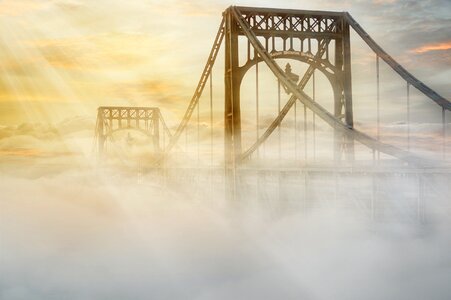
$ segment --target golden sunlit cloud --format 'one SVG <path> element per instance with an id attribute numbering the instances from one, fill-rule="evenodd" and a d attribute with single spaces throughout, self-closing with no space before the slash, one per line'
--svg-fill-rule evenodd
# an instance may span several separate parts
<path id="1" fill-rule="evenodd" d="M 79 37 L 60 39 L 37 40 L 28 45 L 35 46 L 44 56 L 51 65 L 58 68 L 79 69 L 91 69 L 98 70 L 100 64 L 102 68 L 113 65 L 123 68 L 128 68 L 141 65 L 149 60 L 149 55 L 159 50 L 162 42 L 157 38 L 150 38 L 149 36 L 141 34 L 134 34 L 116 33 L 112 32 L 107 34 L 92 36 Z"/>
<path id="2" fill-rule="evenodd" d="M 178 16 L 193 17 L 218 16 L 229 5 L 219 2 L 211 2 L 205 5 L 205 3 L 192 1 L 180 0 L 171 0 L 163 1 L 151 0 L 147 2 L 152 11 L 160 16 L 172 16 L 176 15 Z"/>
<path id="3" fill-rule="evenodd" d="M 48 4 L 44 1 L 21 0 L 17 0 L 13 1 L 0 1 L 0 15 L 18 16 L 37 10 L 42 9 L 46 5 Z"/>
<path id="4" fill-rule="evenodd" d="M 451 49 L 451 41 L 447 41 L 447 42 L 438 43 L 428 44 L 422 46 L 414 49 L 410 52 L 413 52 L 419 54 L 425 53 L 431 51 L 435 51 L 446 50 Z"/>
<path id="5" fill-rule="evenodd" d="M 0 156 L 12 156 L 27 157 L 31 157 L 40 156 L 41 152 L 39 150 L 35 149 L 19 149 L 5 150 L 1 150 L 0 148 Z"/>

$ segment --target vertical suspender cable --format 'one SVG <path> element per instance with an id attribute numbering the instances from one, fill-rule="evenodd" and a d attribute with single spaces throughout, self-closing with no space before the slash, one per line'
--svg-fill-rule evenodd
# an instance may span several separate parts
<path id="1" fill-rule="evenodd" d="M 210 195 L 212 195 L 214 189 L 213 186 L 213 135 L 214 131 L 213 126 L 213 94 L 212 71 L 211 69 L 209 76 L 209 81 L 210 101 L 210 170 L 209 174 L 210 184 Z"/>
<path id="2" fill-rule="evenodd" d="M 442 108 L 442 148 L 443 154 L 442 152 L 443 160 L 446 160 L 446 121 L 445 108 Z"/>
<path id="3" fill-rule="evenodd" d="M 304 106 L 304 129 L 304 153 L 305 165 L 307 162 L 307 109 L 305 103 Z"/>
<path id="4" fill-rule="evenodd" d="M 213 164 L 213 131 L 214 133 L 213 126 L 213 89 L 212 76 L 212 72 L 210 72 L 209 80 L 210 96 L 210 161 L 211 167 Z"/>
<path id="5" fill-rule="evenodd" d="M 187 126 L 185 128 L 185 152 L 188 152 L 188 130 L 189 124 L 187 124 Z"/>
<path id="6" fill-rule="evenodd" d="M 256 64 L 256 69 L 255 67 L 256 73 L 255 77 L 256 83 L 255 83 L 256 85 L 256 135 L 257 141 L 259 138 L 259 72 L 258 61 Z M 257 156 L 259 159 L 259 148 L 257 148 Z"/>
<path id="7" fill-rule="evenodd" d="M 316 160 L 316 127 L 315 123 L 316 115 L 314 111 L 313 113 L 313 148 L 314 160 Z M 312 98 L 314 102 L 316 99 L 316 86 L 315 71 L 313 71 L 312 77 L 313 89 L 313 93 Z"/>
<path id="8" fill-rule="evenodd" d="M 298 140 L 297 125 L 297 100 L 294 104 L 294 159 L 297 160 L 297 144 Z"/>
<path id="9" fill-rule="evenodd" d="M 376 55 L 376 66 L 377 90 L 377 139 L 379 142 L 380 138 L 380 74 L 379 61 L 379 57 L 380 56 Z M 378 160 L 380 160 L 380 151 L 378 151 Z"/>
<path id="10" fill-rule="evenodd" d="M 410 85 L 407 81 L 407 85 L 406 89 L 407 95 L 406 99 L 407 103 L 406 102 L 407 114 L 407 148 L 409 152 L 410 150 Z"/>
<path id="11" fill-rule="evenodd" d="M 163 146 L 162 147 L 164 152 L 165 147 L 166 148 L 165 144 L 166 142 L 166 137 L 165 139 L 166 133 L 166 131 L 164 129 L 164 125 L 162 121 L 161 120 L 161 114 L 160 117 L 161 128 L 163 128 L 162 133 L 162 142 Z"/>
<path id="12" fill-rule="evenodd" d="M 223 17 L 212 47 L 207 62 L 204 67 L 202 74 L 194 93 L 189 103 L 187 110 L 186 110 L 182 120 L 178 126 L 174 134 L 172 135 L 167 148 L 167 152 L 171 151 L 176 144 L 192 116 L 199 100 L 202 94 L 209 75 L 216 60 L 217 55 L 220 49 L 222 42 L 224 38 L 226 29 L 225 24 L 226 19 L 227 18 Z"/>
<path id="13" fill-rule="evenodd" d="M 279 124 L 278 127 L 278 159 L 280 163 L 281 155 L 281 124 Z M 280 114 L 281 108 L 281 87 L 280 80 L 278 80 L 278 114 Z"/>
<path id="14" fill-rule="evenodd" d="M 199 164 L 200 158 L 200 102 L 198 102 L 197 105 L 197 160 Z"/>

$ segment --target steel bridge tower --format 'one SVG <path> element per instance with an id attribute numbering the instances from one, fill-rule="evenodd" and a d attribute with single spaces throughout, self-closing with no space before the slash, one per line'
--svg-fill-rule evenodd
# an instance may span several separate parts
<path id="1" fill-rule="evenodd" d="M 240 8 L 240 18 L 247 23 L 252 31 L 262 44 L 264 50 L 273 58 L 286 58 L 298 60 L 309 64 L 309 68 L 297 88 L 303 89 L 315 70 L 321 71 L 328 79 L 332 85 L 334 96 L 334 116 L 345 123 L 348 128 L 353 128 L 352 89 L 350 37 L 350 25 L 342 12 L 302 11 L 258 8 Z M 242 152 L 241 135 L 240 90 L 242 79 L 251 66 L 263 61 L 261 57 L 248 43 L 247 60 L 240 66 L 238 36 L 247 36 L 231 6 L 224 12 L 225 24 L 225 159 L 226 165 L 234 165 L 240 158 Z M 340 132 L 336 131 L 335 137 L 336 155 L 340 156 L 344 149 L 352 156 L 354 143 Z M 299 44 L 300 48 L 295 48 L 294 44 Z"/>
<path id="2" fill-rule="evenodd" d="M 103 157 L 106 149 L 106 142 L 108 138 L 112 138 L 112 136 L 115 132 L 123 130 L 136 130 L 141 132 L 151 138 L 156 152 L 161 152 L 162 150 L 160 143 L 160 122 L 163 122 L 165 129 L 167 129 L 162 118 L 159 108 L 153 107 L 125 107 L 103 106 L 98 108 L 97 118 L 95 132 L 95 144 L 96 144 L 99 157 Z"/>
<path id="3" fill-rule="evenodd" d="M 187 132 L 188 124 L 193 114 L 197 111 L 198 145 L 199 143 L 199 102 L 208 81 L 210 93 L 210 125 L 213 129 L 212 70 L 223 41 L 225 48 L 225 69 L 224 78 L 225 88 L 224 111 L 224 162 L 226 172 L 234 178 L 235 169 L 252 156 L 281 124 L 289 112 L 293 107 L 296 116 L 296 104 L 299 100 L 304 108 L 304 128 L 306 128 L 307 111 L 313 112 L 313 120 L 317 117 L 330 126 L 334 131 L 335 164 L 340 161 L 343 154 L 352 162 L 354 154 L 354 141 L 373 150 L 373 158 L 381 153 L 394 157 L 414 166 L 429 166 L 434 163 L 419 156 L 409 150 L 380 141 L 380 115 L 379 60 L 383 61 L 407 83 L 406 107 L 407 123 L 410 119 L 410 87 L 414 87 L 442 109 L 443 153 L 446 153 L 446 111 L 451 111 L 451 102 L 438 94 L 410 73 L 380 47 L 350 14 L 345 12 L 316 11 L 232 6 L 225 10 L 208 58 L 194 93 L 182 119 L 165 150 L 167 154 L 175 147 L 183 132 Z M 351 29 L 368 45 L 375 55 L 377 66 L 377 92 L 375 113 L 377 117 L 377 136 L 374 137 L 354 128 L 351 65 L 350 33 Z M 278 82 L 279 101 L 279 110 L 277 116 L 261 135 L 259 131 L 258 108 L 258 70 L 259 62 L 268 67 Z M 254 65 L 256 73 L 256 128 L 257 138 L 248 149 L 242 149 L 240 95 L 241 83 L 245 75 Z M 328 110 L 315 100 L 315 71 L 321 72 L 331 84 L 334 104 L 333 111 Z M 307 72 L 299 77 L 291 72 L 287 65 L 284 70 L 276 63 L 277 59 L 291 59 L 308 64 Z M 281 86 L 290 95 L 289 100 L 281 108 L 280 97 Z M 313 96 L 309 95 L 303 90 L 312 78 Z M 213 154 L 213 130 L 210 134 L 211 158 Z M 240 43 L 242 36 L 248 45 Z M 409 146 L 410 135 L 408 129 L 407 136 Z M 279 154 L 280 152 L 280 133 L 279 135 Z M 244 61 L 240 60 L 245 53 Z"/>

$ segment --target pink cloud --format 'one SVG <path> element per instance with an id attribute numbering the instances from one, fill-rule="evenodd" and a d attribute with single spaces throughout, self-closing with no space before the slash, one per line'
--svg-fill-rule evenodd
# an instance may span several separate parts
<path id="1" fill-rule="evenodd" d="M 428 44 L 422 46 L 411 50 L 412 52 L 420 54 L 425 53 L 430 51 L 434 51 L 445 50 L 451 49 L 451 41 L 447 41 L 447 42 L 436 43 Z"/>

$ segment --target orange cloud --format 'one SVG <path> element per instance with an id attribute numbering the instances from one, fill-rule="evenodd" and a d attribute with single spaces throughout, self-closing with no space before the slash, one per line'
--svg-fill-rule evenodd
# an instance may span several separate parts
<path id="1" fill-rule="evenodd" d="M 42 152 L 36 149 L 14 149 L 4 150 L 0 149 L 0 156 L 10 156 L 29 157 L 36 157 L 41 155 L 43 153 Z"/>
<path id="2" fill-rule="evenodd" d="M 448 42 L 437 43 L 431 44 L 427 44 L 417 48 L 413 49 L 412 52 L 420 54 L 425 53 L 430 51 L 434 51 L 445 50 L 451 49 L 451 41 L 446 41 Z"/>

